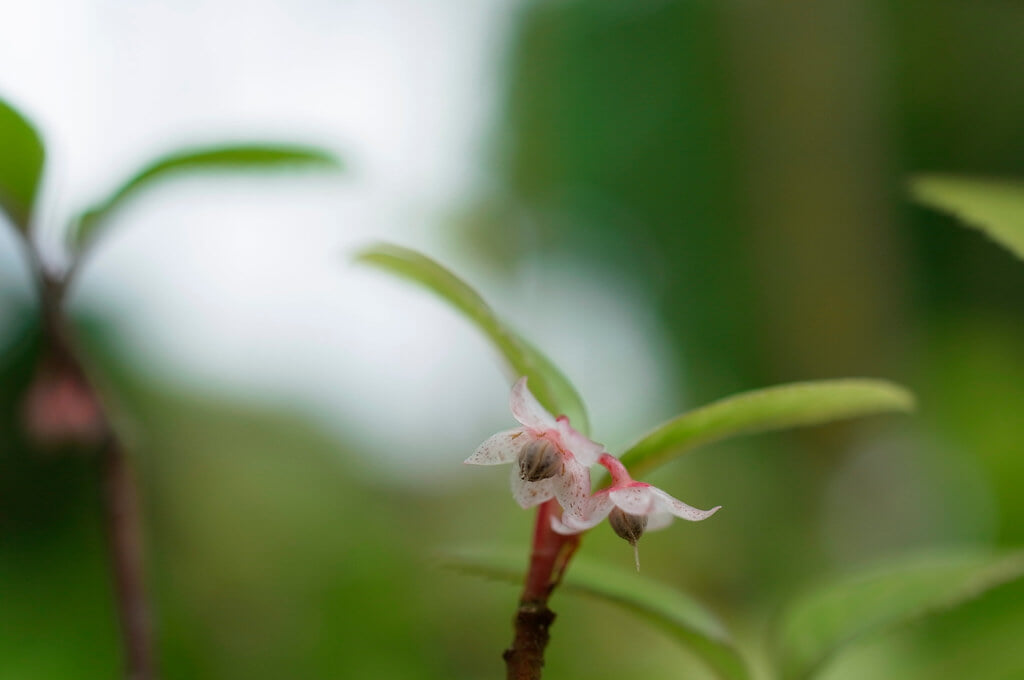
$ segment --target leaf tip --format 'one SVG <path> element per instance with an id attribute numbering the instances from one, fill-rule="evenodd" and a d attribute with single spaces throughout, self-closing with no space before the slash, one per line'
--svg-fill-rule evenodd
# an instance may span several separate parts
<path id="1" fill-rule="evenodd" d="M 847 378 L 833 381 L 825 381 L 821 384 L 826 385 L 830 382 L 848 395 L 854 408 L 848 413 L 847 417 L 894 412 L 910 413 L 917 409 L 917 399 L 913 392 L 904 386 L 887 380 L 874 378 Z M 816 383 L 807 383 L 812 386 Z"/>
<path id="2" fill-rule="evenodd" d="M 385 241 L 378 241 L 361 246 L 349 254 L 349 258 L 352 263 L 361 264 L 375 264 L 378 259 L 382 256 L 393 255 L 402 250 L 400 247 Z"/>
<path id="3" fill-rule="evenodd" d="M 918 406 L 918 402 L 914 393 L 909 389 L 897 384 L 885 381 L 881 381 L 882 385 L 888 390 L 891 396 L 891 405 L 893 410 L 908 413 L 916 411 Z"/>

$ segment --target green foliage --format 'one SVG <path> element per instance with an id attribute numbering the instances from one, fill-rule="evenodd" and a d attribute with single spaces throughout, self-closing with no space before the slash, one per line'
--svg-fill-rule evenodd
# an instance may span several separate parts
<path id="1" fill-rule="evenodd" d="M 27 233 L 44 166 L 45 152 L 43 144 L 38 134 L 32 126 L 21 114 L 0 98 L 0 207 L 22 233 Z"/>
<path id="2" fill-rule="evenodd" d="M 465 316 L 488 338 L 507 361 L 515 378 L 527 376 L 530 390 L 545 407 L 554 414 L 566 414 L 577 430 L 585 434 L 590 430 L 585 407 L 576 389 L 547 357 L 503 323 L 475 290 L 451 272 L 433 260 L 415 251 L 391 244 L 379 244 L 361 251 L 356 257 L 357 261 L 370 264 L 417 283 L 437 294 Z"/>
<path id="3" fill-rule="evenodd" d="M 863 379 L 843 379 L 814 382 L 795 383 L 747 392 L 720 400 L 679 416 L 656 428 L 627 450 L 620 458 L 633 474 L 641 475 L 701 445 L 735 435 L 815 424 L 870 414 L 912 410 L 914 398 L 907 390 L 886 381 Z"/>
<path id="4" fill-rule="evenodd" d="M 561 586 L 565 590 L 610 603 L 634 613 L 671 636 L 681 645 L 699 658 L 723 680 L 738 680 L 750 677 L 747 667 L 723 626 L 714 615 L 688 594 L 635 574 L 582 557 L 577 557 Z M 523 580 L 523 561 L 521 552 L 512 550 L 478 550 L 453 553 L 444 559 L 445 566 L 466 573 L 518 584 Z"/>
<path id="5" fill-rule="evenodd" d="M 970 678 L 974 680 L 1004 680 L 1024 678 L 1024 647 L 1020 645 L 1021 633 L 1024 628 L 1024 579 L 1019 579 L 1000 585 L 948 611 L 935 613 L 889 636 L 876 639 L 879 646 L 895 643 L 911 653 L 898 654 L 889 676 L 905 680 L 934 680 L 938 678 Z M 836 667 L 857 656 L 854 652 L 837 660 Z M 874 645 L 868 643 L 855 651 L 861 651 Z"/>
<path id="6" fill-rule="evenodd" d="M 962 551 L 940 554 L 919 555 L 867 569 L 832 581 L 799 597 L 784 613 L 777 631 L 777 649 L 783 678 L 810 678 L 836 655 L 849 645 L 868 636 L 891 630 L 897 626 L 957 607 L 996 587 L 1024 577 L 1024 551 L 1004 555 Z"/>
<path id="7" fill-rule="evenodd" d="M 1024 259 L 1024 182 L 941 175 L 921 175 L 911 181 L 911 190 L 916 200 L 923 204 L 958 217 L 966 224 L 980 230 L 1019 257 Z"/>
<path id="8" fill-rule="evenodd" d="M 160 181 L 185 173 L 235 171 L 276 171 L 300 167 L 328 169 L 340 169 L 341 162 L 329 153 L 317 148 L 276 144 L 252 143 L 183 150 L 164 156 L 141 169 L 108 197 L 85 211 L 79 216 L 74 241 L 76 248 L 82 249 L 95 239 L 106 220 L 127 200 L 141 190 Z"/>

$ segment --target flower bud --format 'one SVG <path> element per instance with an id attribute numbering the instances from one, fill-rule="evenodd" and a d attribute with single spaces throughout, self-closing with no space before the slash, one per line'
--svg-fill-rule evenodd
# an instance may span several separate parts
<path id="1" fill-rule="evenodd" d="M 42 362 L 24 398 L 22 406 L 22 415 L 27 434 L 40 446 L 51 448 L 69 444 L 93 446 L 101 442 L 105 429 L 104 418 L 98 397 L 79 370 L 74 367 L 50 360 Z"/>
<path id="2" fill-rule="evenodd" d="M 563 460 L 561 455 L 553 445 L 545 439 L 538 439 L 530 442 L 525 446 L 519 455 L 518 460 L 520 476 L 524 481 L 535 482 L 552 477 L 561 472 L 563 467 Z"/>
<path id="3" fill-rule="evenodd" d="M 635 515 L 626 513 L 620 508 L 616 507 L 611 512 L 609 516 L 609 521 L 616 534 L 634 546 L 643 533 L 648 523 L 648 517 L 645 515 Z"/>

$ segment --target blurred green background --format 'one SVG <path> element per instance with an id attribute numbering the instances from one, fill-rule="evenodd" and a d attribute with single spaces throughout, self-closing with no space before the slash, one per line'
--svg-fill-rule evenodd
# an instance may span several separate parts
<path id="1" fill-rule="evenodd" d="M 691 407 L 735 391 L 796 380 L 862 375 L 896 379 L 917 393 L 920 411 L 911 418 L 892 416 L 714 445 L 658 472 L 651 481 L 699 507 L 725 507 L 709 522 L 674 526 L 641 542 L 644 575 L 690 590 L 734 626 L 756 659 L 765 653 L 759 640 L 783 599 L 825 575 L 906 551 L 946 545 L 1024 545 L 1024 470 L 1018 414 L 1024 412 L 1024 265 L 984 238 L 906 201 L 907 175 L 923 170 L 1024 177 L 1024 4 L 1010 0 L 916 0 L 908 2 L 718 2 L 692 0 L 588 1 L 517 3 L 503 19 L 508 44 L 477 187 L 450 204 L 444 242 L 512 288 L 538 266 L 628 284 L 629 304 L 649 311 L 669 340 L 668 380 Z M 168 678 L 467 678 L 499 676 L 517 589 L 446 572 L 436 557 L 448 545 L 523 545 L 524 555 L 532 520 L 506 497 L 504 473 L 451 471 L 470 449 L 438 461 L 424 481 L 381 474 L 374 440 L 322 431 L 301 409 L 237 403 L 139 376 L 120 356 L 107 318 L 80 318 L 82 337 L 126 428 L 141 471 L 163 675 Z M 31 309 L 23 297 L 0 290 L 9 321 L 0 367 L 0 678 L 115 678 L 119 660 L 93 465 L 85 451 L 34 452 L 19 431 L 19 402 L 37 350 Z M 831 666 L 829 678 L 1024 678 L 1024 586 L 1012 585 L 887 640 L 869 641 Z M 665 636 L 622 610 L 557 593 L 549 677 L 699 678 L 704 672 Z M 584 541 L 584 552 L 629 567 L 631 551 L 602 526 Z M 565 343 L 601 343 L 600 333 L 577 338 L 567 318 Z M 435 440 L 454 426 L 490 434 L 474 422 L 455 422 L 428 434 Z M 338 384 L 336 390 L 359 402 L 359 386 Z"/>

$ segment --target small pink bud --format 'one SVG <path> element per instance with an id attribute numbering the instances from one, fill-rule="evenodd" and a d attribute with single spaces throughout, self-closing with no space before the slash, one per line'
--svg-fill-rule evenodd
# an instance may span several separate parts
<path id="1" fill-rule="evenodd" d="M 40 445 L 53 447 L 68 443 L 90 445 L 98 443 L 103 435 L 105 426 L 101 407 L 96 394 L 80 373 L 72 368 L 52 361 L 46 361 L 41 364 L 24 398 L 22 416 L 27 432 Z"/>

